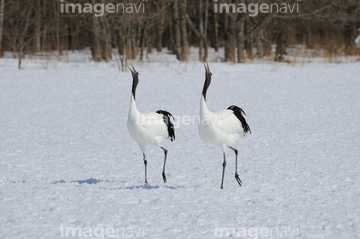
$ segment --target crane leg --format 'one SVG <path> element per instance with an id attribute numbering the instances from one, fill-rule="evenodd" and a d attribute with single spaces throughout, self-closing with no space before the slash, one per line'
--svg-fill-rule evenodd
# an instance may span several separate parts
<path id="1" fill-rule="evenodd" d="M 164 161 L 163 170 L 162 174 L 164 182 L 165 184 L 167 181 L 167 180 L 166 176 L 165 171 L 167 156 L 167 152 L 168 152 L 165 148 L 161 147 L 161 149 L 163 149 L 165 157 L 164 156 Z"/>
<path id="2" fill-rule="evenodd" d="M 238 150 L 234 148 L 230 147 L 228 148 L 232 149 L 235 153 L 236 158 L 235 163 L 235 178 L 240 186 L 242 186 L 242 182 L 240 178 L 239 177 L 237 170 L 237 164 L 238 154 Z"/>
<path id="3" fill-rule="evenodd" d="M 223 154 L 224 160 L 222 165 L 223 167 L 222 178 L 221 185 L 220 189 L 223 189 L 224 175 L 225 174 L 226 160 L 225 151 Z"/>
<path id="4" fill-rule="evenodd" d="M 145 154 L 143 152 L 143 159 L 145 167 L 145 183 L 148 184 L 147 179 L 147 162 Z"/>

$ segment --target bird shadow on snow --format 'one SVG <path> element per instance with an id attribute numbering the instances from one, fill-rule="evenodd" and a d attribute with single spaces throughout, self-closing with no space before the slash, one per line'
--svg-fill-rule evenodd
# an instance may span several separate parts
<path id="1" fill-rule="evenodd" d="M 108 180 L 104 180 L 93 178 L 89 178 L 91 179 L 81 180 L 75 180 L 70 182 L 74 182 L 80 184 L 96 184 L 100 182 L 112 182 Z M 67 181 L 62 180 L 58 180 L 60 181 L 56 181 L 51 184 L 67 183 L 65 182 Z"/>
<path id="2" fill-rule="evenodd" d="M 152 186 L 147 184 L 144 185 L 134 186 L 121 187 L 117 188 L 114 189 L 129 189 L 127 190 L 142 189 L 146 190 L 157 189 L 164 188 L 173 190 L 181 188 L 184 188 L 180 186 L 175 187 L 171 186 L 162 186 L 156 185 Z"/>
<path id="3" fill-rule="evenodd" d="M 125 189 L 130 190 L 140 189 L 149 190 L 164 188 L 173 190 L 181 188 L 183 188 L 183 186 L 176 186 L 178 187 L 170 186 L 165 186 L 167 185 L 161 186 L 157 185 L 151 186 L 153 185 L 144 184 L 146 185 L 130 186 L 113 188 L 112 190 L 121 190 Z M 84 184 L 97 184 L 103 182 L 116 182 L 114 181 L 104 180 L 93 178 L 89 178 L 91 179 L 81 180 L 74 180 L 69 182 L 73 183 L 77 183 L 81 185 Z M 59 180 L 52 183 L 53 184 L 63 184 L 67 182 L 63 180 Z M 125 181 L 120 182 L 123 183 L 125 183 Z"/>

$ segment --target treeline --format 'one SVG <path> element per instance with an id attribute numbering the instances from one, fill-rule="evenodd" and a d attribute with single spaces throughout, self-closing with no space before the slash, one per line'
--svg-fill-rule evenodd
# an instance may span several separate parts
<path id="1" fill-rule="evenodd" d="M 117 49 L 116 54 L 124 68 L 127 61 L 138 56 L 142 59 L 153 50 L 162 51 L 164 47 L 176 55 L 180 61 L 188 61 L 188 47 L 193 46 L 199 47 L 199 61 L 207 60 L 209 46 L 217 51 L 221 47 L 225 48 L 224 61 L 243 63 L 248 58 L 270 56 L 271 45 L 276 45 L 275 61 L 283 61 L 288 47 L 299 43 L 311 49 L 324 49 L 329 55 L 340 53 L 353 54 L 357 51 L 354 42 L 360 27 L 360 2 L 356 0 L 271 0 L 152 0 L 25 0 L 0 0 L 0 52 L 7 51 L 17 52 L 20 66 L 24 53 L 35 53 L 45 51 L 57 51 L 59 57 L 66 51 L 80 50 L 90 45 L 93 61 L 109 61 L 113 56 L 113 49 Z"/>

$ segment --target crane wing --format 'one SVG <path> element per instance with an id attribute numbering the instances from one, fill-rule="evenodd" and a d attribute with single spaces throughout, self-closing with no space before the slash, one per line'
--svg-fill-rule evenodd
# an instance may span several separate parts
<path id="1" fill-rule="evenodd" d="M 140 120 L 139 125 L 141 125 L 144 131 L 144 133 L 148 134 L 148 138 L 152 138 L 158 136 L 160 136 L 166 138 L 168 137 L 167 127 L 165 123 L 164 122 L 162 115 L 159 114 L 154 112 L 148 112 L 150 113 L 145 113 L 137 120 Z"/>
<path id="2" fill-rule="evenodd" d="M 166 124 L 168 133 L 168 139 L 169 137 L 172 142 L 175 139 L 175 135 L 174 126 L 172 122 L 171 121 L 171 116 L 174 120 L 174 117 L 169 112 L 161 110 L 157 110 L 159 111 L 155 112 L 163 116 L 164 123 Z"/>
<path id="3" fill-rule="evenodd" d="M 240 112 L 244 112 L 239 108 L 233 108 L 237 106 L 232 106 L 228 108 L 228 109 L 215 112 L 214 111 L 215 120 L 213 123 L 224 133 L 228 135 L 235 134 L 244 134 L 244 136 L 247 132 L 251 133 L 250 128 L 245 119 Z"/>
<path id="4" fill-rule="evenodd" d="M 251 130 L 244 117 L 242 114 L 242 112 L 245 116 L 247 114 L 240 108 L 234 105 L 233 105 L 229 107 L 228 106 L 228 110 L 232 110 L 233 112 L 233 113 L 241 123 L 241 125 L 243 129 L 244 134 L 248 133 L 248 131 L 251 135 Z"/>

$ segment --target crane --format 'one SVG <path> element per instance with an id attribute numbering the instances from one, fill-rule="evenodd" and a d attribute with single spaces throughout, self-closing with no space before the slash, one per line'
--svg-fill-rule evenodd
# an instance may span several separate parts
<path id="1" fill-rule="evenodd" d="M 235 152 L 235 179 L 241 187 L 242 182 L 238 174 L 237 169 L 238 150 L 234 146 L 235 144 L 241 136 L 245 136 L 247 133 L 251 133 L 251 130 L 244 117 L 245 113 L 242 109 L 234 105 L 231 106 L 226 109 L 214 112 L 210 111 L 207 107 L 206 100 L 206 94 L 211 82 L 212 74 L 207 63 L 205 66 L 205 80 L 200 103 L 200 120 L 198 128 L 200 137 L 204 142 L 219 146 L 220 146 L 223 152 L 223 168 L 221 184 L 221 189 L 223 189 L 224 176 L 226 164 L 226 149 L 229 148 Z"/>
<path id="2" fill-rule="evenodd" d="M 147 177 L 147 161 L 145 153 L 145 147 L 148 145 L 152 145 L 161 148 L 164 152 L 164 160 L 162 176 L 165 184 L 167 181 L 165 170 L 168 150 L 161 146 L 162 141 L 166 138 L 170 139 L 172 143 L 175 138 L 175 133 L 174 126 L 170 118 L 174 118 L 171 113 L 163 110 L 159 110 L 155 112 L 143 113 L 139 112 L 136 106 L 136 89 L 139 82 L 139 74 L 132 65 L 133 70 L 129 67 L 133 78 L 132 91 L 130 102 L 130 107 L 128 116 L 127 125 L 128 131 L 132 139 L 137 142 L 143 154 L 143 160 L 145 167 L 145 183 L 148 184 Z"/>

